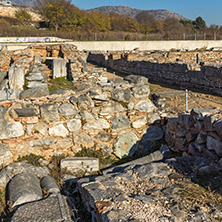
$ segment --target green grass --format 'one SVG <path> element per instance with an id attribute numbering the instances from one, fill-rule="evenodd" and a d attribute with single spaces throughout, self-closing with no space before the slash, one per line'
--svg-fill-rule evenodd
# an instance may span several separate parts
<path id="1" fill-rule="evenodd" d="M 55 91 L 60 89 L 63 90 L 67 90 L 65 89 L 71 90 L 75 90 L 76 88 L 74 87 L 73 82 L 69 80 L 64 77 L 60 77 L 58 78 L 49 80 L 48 83 L 49 93 L 51 93 Z"/>

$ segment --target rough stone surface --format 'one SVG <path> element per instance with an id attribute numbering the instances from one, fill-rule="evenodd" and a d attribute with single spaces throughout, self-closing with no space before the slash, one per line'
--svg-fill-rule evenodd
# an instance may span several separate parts
<path id="1" fill-rule="evenodd" d="M 136 99 L 137 98 L 141 98 L 146 97 L 148 98 L 150 91 L 149 86 L 147 85 L 136 85 L 136 86 L 132 88 L 133 93 Z"/>
<path id="2" fill-rule="evenodd" d="M 77 111 L 74 106 L 72 104 L 68 103 L 64 103 L 58 108 L 60 109 L 58 109 L 62 116 L 70 116 L 74 115 L 78 113 L 78 109 Z"/>
<path id="3" fill-rule="evenodd" d="M 46 121 L 56 121 L 60 119 L 57 106 L 56 104 L 45 104 L 41 106 L 40 105 L 40 110 L 42 119 Z"/>
<path id="4" fill-rule="evenodd" d="M 68 131 L 63 124 L 60 124 L 51 128 L 49 128 L 49 135 L 52 135 L 60 137 L 65 137 L 67 136 L 69 132 Z"/>
<path id="5" fill-rule="evenodd" d="M 24 162 L 16 162 L 7 166 L 0 171 L 0 187 L 5 186 L 6 186 L 12 177 L 20 173 L 30 173 L 34 174 L 38 177 L 41 178 L 49 175 L 49 171 L 47 167 L 39 167 L 28 164 Z"/>
<path id="6" fill-rule="evenodd" d="M 143 135 L 142 140 L 144 140 L 153 141 L 162 139 L 164 134 L 163 135 L 163 130 L 159 127 L 153 126 L 151 127 L 150 127 L 147 129 L 145 134 Z"/>
<path id="7" fill-rule="evenodd" d="M 131 95 L 130 90 L 128 89 L 125 90 L 121 89 L 114 89 L 111 96 L 112 96 L 113 99 L 117 101 L 128 102 L 130 101 Z"/>
<path id="8" fill-rule="evenodd" d="M 37 115 L 36 110 L 28 108 L 24 108 L 22 109 L 15 109 L 15 111 L 19 117 L 27 117 L 36 116 Z"/>
<path id="9" fill-rule="evenodd" d="M 134 121 L 132 124 L 133 128 L 140 128 L 146 124 L 147 122 L 147 121 L 146 117 L 141 117 L 139 118 L 138 118 L 135 120 Z"/>
<path id="10" fill-rule="evenodd" d="M 6 165 L 12 161 L 12 154 L 10 150 L 8 145 L 6 144 L 0 144 L 0 166 L 2 167 Z"/>
<path id="11" fill-rule="evenodd" d="M 69 131 L 72 132 L 80 130 L 80 129 L 82 125 L 81 120 L 77 119 L 70 119 L 66 121 L 66 124 Z"/>
<path id="12" fill-rule="evenodd" d="M 78 97 L 78 107 L 80 110 L 84 110 L 94 107 L 94 103 L 92 99 L 90 97 L 83 95 L 82 95 Z"/>
<path id="13" fill-rule="evenodd" d="M 11 221 L 14 222 L 25 222 L 36 221 L 53 222 L 60 222 L 64 221 L 71 222 L 72 220 L 69 213 L 69 209 L 65 197 L 59 194 L 57 195 L 51 195 L 45 199 L 30 203 L 24 205 L 18 208 L 12 217 Z"/>
<path id="14" fill-rule="evenodd" d="M 24 132 L 22 124 L 18 122 L 8 122 L 7 120 L 3 119 L 1 119 L 0 122 L 0 126 L 2 126 L 0 130 L 0 139 L 7 139 L 19 137 L 24 135 Z"/>
<path id="15" fill-rule="evenodd" d="M 48 177 L 44 177 L 41 181 L 41 185 L 45 190 L 46 192 L 51 193 L 59 193 L 60 191 L 60 190 L 57 184 L 56 183 L 54 178 L 50 176 L 46 176 Z"/>
<path id="16" fill-rule="evenodd" d="M 42 191 L 40 185 L 36 176 L 34 175 L 36 174 L 28 173 L 22 173 L 17 175 L 11 180 L 11 181 L 9 184 L 8 191 L 9 195 L 9 199 L 12 203 L 12 206 L 13 208 L 20 205 L 25 203 L 34 201 L 39 200 L 42 198 Z"/>
<path id="17" fill-rule="evenodd" d="M 86 123 L 83 127 L 84 130 L 97 130 L 106 129 L 110 128 L 110 125 L 106 120 L 102 119 L 98 119 L 96 122 L 92 123 Z"/>
<path id="18" fill-rule="evenodd" d="M 148 113 L 153 111 L 155 108 L 154 104 L 149 100 L 142 100 L 135 105 L 135 109 L 141 112 L 148 112 Z"/>
<path id="19" fill-rule="evenodd" d="M 61 77 L 66 77 L 67 75 L 66 60 L 62 59 L 54 59 L 53 62 L 53 79 Z"/>
<path id="20" fill-rule="evenodd" d="M 121 113 L 117 113 L 112 119 L 111 121 L 112 125 L 111 128 L 114 130 L 124 129 L 129 128 L 130 124 L 130 123 L 126 115 Z"/>
<path id="21" fill-rule="evenodd" d="M 74 143 L 79 146 L 92 147 L 94 144 L 93 140 L 87 133 L 83 132 L 81 133 L 74 133 L 73 135 Z"/>
<path id="22" fill-rule="evenodd" d="M 25 73 L 23 68 L 21 67 L 13 67 L 9 68 L 8 74 L 9 78 L 9 85 L 10 89 L 14 89 L 17 88 L 23 89 L 23 88 L 25 81 Z"/>
<path id="23" fill-rule="evenodd" d="M 114 153 L 120 158 L 126 155 L 128 156 L 132 156 L 134 153 L 138 145 L 137 143 L 138 141 L 138 137 L 132 132 L 122 132 L 115 141 L 113 149 L 114 149 Z"/>
<path id="24" fill-rule="evenodd" d="M 40 97 L 49 95 L 49 91 L 47 86 L 39 86 L 41 87 L 37 87 L 30 89 L 26 90 L 20 93 L 19 98 L 22 99 L 27 99 L 31 97 Z"/>

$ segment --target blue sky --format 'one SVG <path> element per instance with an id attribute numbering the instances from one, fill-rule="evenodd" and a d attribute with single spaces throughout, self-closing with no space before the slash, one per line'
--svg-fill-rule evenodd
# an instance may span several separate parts
<path id="1" fill-rule="evenodd" d="M 201 16 L 206 22 L 208 26 L 211 24 L 222 25 L 222 0 L 72 0 L 73 4 L 82 9 L 88 9 L 103 6 L 128 6 L 134 8 L 146 10 L 155 9 L 164 9 L 172 11 L 194 21 L 196 17 Z"/>

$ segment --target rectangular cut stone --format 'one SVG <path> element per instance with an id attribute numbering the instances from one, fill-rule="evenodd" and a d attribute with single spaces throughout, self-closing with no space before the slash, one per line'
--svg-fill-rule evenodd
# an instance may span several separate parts
<path id="1" fill-rule="evenodd" d="M 13 67 L 9 68 L 8 74 L 9 78 L 9 85 L 10 89 L 14 89 L 16 88 L 23 89 L 23 87 L 25 83 L 25 72 L 23 68 L 21 67 Z"/>
<path id="2" fill-rule="evenodd" d="M 81 170 L 88 171 L 86 172 L 94 171 L 98 171 L 99 169 L 99 162 L 98 158 L 82 157 L 73 157 L 69 158 L 62 159 L 60 164 L 61 165 L 61 169 L 66 169 L 68 171 L 73 172 L 77 172 Z"/>
<path id="3" fill-rule="evenodd" d="M 67 75 L 67 71 L 66 64 L 67 64 L 66 60 L 62 59 L 54 59 L 53 62 L 53 74 L 52 78 L 54 79 L 60 77 L 66 77 Z"/>
<path id="4" fill-rule="evenodd" d="M 36 116 L 32 117 L 22 117 L 21 120 L 23 124 L 28 124 L 37 123 L 38 121 L 38 117 Z"/>
<path id="5" fill-rule="evenodd" d="M 41 64 L 41 55 L 35 55 L 34 58 L 34 64 Z"/>

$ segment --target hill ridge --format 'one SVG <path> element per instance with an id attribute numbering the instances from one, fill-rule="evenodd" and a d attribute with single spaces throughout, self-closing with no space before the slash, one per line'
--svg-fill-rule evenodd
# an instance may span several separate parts
<path id="1" fill-rule="evenodd" d="M 152 15 L 155 19 L 159 20 L 163 20 L 169 18 L 175 18 L 179 20 L 189 20 L 183 16 L 168 10 L 162 9 L 143 10 L 138 9 L 126 6 L 100 6 L 102 7 L 93 8 L 86 11 L 90 11 L 88 12 L 96 11 L 100 11 L 106 14 L 108 14 L 112 12 L 115 13 L 119 14 L 123 16 L 128 17 L 135 18 L 137 14 L 141 12 L 141 11 L 145 11 Z"/>

